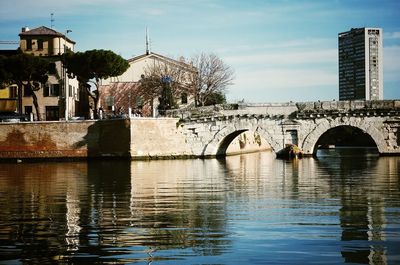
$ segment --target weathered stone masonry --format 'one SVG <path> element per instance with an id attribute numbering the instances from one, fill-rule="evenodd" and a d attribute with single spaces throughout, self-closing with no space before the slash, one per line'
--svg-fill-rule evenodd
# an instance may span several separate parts
<path id="1" fill-rule="evenodd" d="M 385 101 L 343 101 L 275 104 L 240 104 L 235 109 L 220 107 L 208 108 L 200 110 L 172 113 L 172 115 L 183 117 L 181 126 L 192 149 L 192 153 L 198 156 L 211 156 L 224 154 L 230 140 L 244 131 L 257 131 L 271 146 L 276 153 L 284 148 L 286 144 L 296 143 L 307 156 L 315 153 L 317 141 L 327 130 L 340 126 L 351 126 L 357 128 L 370 135 L 375 142 L 380 153 L 389 155 L 400 154 L 399 136 L 400 118 L 400 101 L 394 100 Z"/>

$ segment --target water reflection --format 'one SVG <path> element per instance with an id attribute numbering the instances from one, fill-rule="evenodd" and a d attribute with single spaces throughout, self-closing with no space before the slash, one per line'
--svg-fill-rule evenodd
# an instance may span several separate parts
<path id="1" fill-rule="evenodd" d="M 343 150 L 322 150 L 317 159 L 306 159 L 290 161 L 276 160 L 274 154 L 269 152 L 232 156 L 219 160 L 101 161 L 64 163 L 0 164 L 0 202 L 2 206 L 0 213 L 0 263 L 51 263 L 55 262 L 80 263 L 97 262 L 119 264 L 140 262 L 156 264 L 266 264 L 334 263 L 391 264 L 399 263 L 400 235 L 400 158 L 379 157 L 368 151 L 359 158 Z"/>
<path id="2" fill-rule="evenodd" d="M 387 217 L 391 218 L 391 213 L 385 212 L 385 208 L 390 206 L 390 200 L 386 200 L 393 195 L 397 197 L 399 188 L 399 160 L 383 157 L 378 159 L 375 153 L 365 149 L 356 149 L 357 153 L 364 152 L 364 156 L 357 156 L 348 149 L 327 150 L 322 151 L 322 159 L 319 160 L 320 168 L 327 171 L 330 179 L 340 179 L 340 181 L 332 181 L 331 186 L 335 189 L 334 193 L 340 195 L 341 205 L 339 212 L 342 233 L 341 240 L 344 241 L 341 252 L 346 262 L 370 264 L 387 264 L 387 256 L 388 249 L 394 247 L 384 242 L 394 235 L 386 228 L 388 222 Z M 331 158 L 336 156 L 336 160 Z M 323 157 L 327 154 L 327 158 Z M 394 188 L 395 193 L 392 192 Z"/>

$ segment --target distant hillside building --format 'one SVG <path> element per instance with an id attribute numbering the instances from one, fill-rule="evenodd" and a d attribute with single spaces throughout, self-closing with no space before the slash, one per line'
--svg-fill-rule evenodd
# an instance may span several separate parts
<path id="1" fill-rule="evenodd" d="M 381 28 L 353 28 L 349 31 L 338 34 L 339 58 L 339 100 L 354 100 L 358 99 L 365 100 L 383 100 L 383 42 L 382 40 L 383 32 Z"/>

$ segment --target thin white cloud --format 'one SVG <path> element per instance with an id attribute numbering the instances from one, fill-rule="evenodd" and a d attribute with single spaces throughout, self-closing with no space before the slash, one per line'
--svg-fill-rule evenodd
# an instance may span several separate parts
<path id="1" fill-rule="evenodd" d="M 247 71 L 243 71 L 241 75 L 235 80 L 235 84 L 239 87 L 257 87 L 280 88 L 289 87 L 294 89 L 300 87 L 319 86 L 333 85 L 337 84 L 337 74 L 332 72 L 315 69 L 258 69 L 260 70 Z"/>
<path id="2" fill-rule="evenodd" d="M 301 39 L 293 39 L 284 41 L 263 43 L 264 44 L 250 44 L 234 45 L 217 49 L 217 53 L 238 53 L 251 52 L 263 50 L 290 48 L 298 49 L 302 48 L 304 49 L 312 47 L 330 47 L 337 44 L 337 39 L 327 38 L 303 38 Z"/>
<path id="3" fill-rule="evenodd" d="M 384 80 L 389 81 L 400 81 L 400 46 L 396 45 L 394 46 L 384 47 L 384 57 L 383 61 L 384 69 Z"/>
<path id="4" fill-rule="evenodd" d="M 388 33 L 384 33 L 384 39 L 400 39 L 400 32 L 386 32 Z"/>
<path id="5" fill-rule="evenodd" d="M 289 66 L 293 65 L 298 64 L 333 63 L 337 63 L 337 49 L 320 49 L 318 50 L 289 51 L 284 50 L 274 51 L 269 51 L 260 53 L 246 54 L 241 54 L 233 56 L 229 56 L 225 58 L 228 63 L 235 64 L 261 64 L 277 66 L 278 65 L 284 65 Z"/>
<path id="6" fill-rule="evenodd" d="M 161 9 L 153 8 L 149 9 L 151 8 L 145 8 L 143 11 L 145 14 L 153 16 L 157 16 L 164 15 L 165 13 L 165 11 Z"/>

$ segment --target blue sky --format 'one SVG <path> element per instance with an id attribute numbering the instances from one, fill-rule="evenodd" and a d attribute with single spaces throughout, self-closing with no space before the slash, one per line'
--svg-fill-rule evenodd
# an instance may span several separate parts
<path id="1" fill-rule="evenodd" d="M 109 49 L 127 59 L 145 52 L 145 27 L 149 28 L 152 51 L 175 58 L 182 56 L 189 58 L 200 52 L 215 53 L 235 70 L 235 84 L 229 88 L 227 98 L 231 102 L 243 99 L 247 102 L 277 102 L 327 100 L 338 99 L 338 83 L 337 34 L 353 27 L 382 27 L 384 31 L 384 99 L 400 99 L 400 1 L 376 0 L 252 0 L 245 1 L 225 0 L 113 0 L 70 0 L 66 1 L 46 0 L 27 1 L 23 0 L 0 0 L 0 40 L 17 40 L 22 26 L 33 28 L 44 25 L 50 27 L 50 14 L 54 13 L 54 29 L 60 32 L 70 29 L 69 37 L 77 42 L 76 51 L 83 51 L 93 49 Z M 13 48 L 8 45 L 1 45 L 0 49 Z"/>

